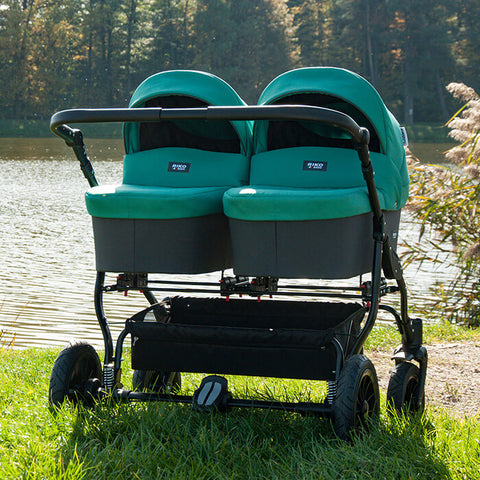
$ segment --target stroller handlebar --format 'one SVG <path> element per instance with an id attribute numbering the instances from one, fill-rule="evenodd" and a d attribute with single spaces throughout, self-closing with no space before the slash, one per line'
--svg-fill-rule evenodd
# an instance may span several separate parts
<path id="1" fill-rule="evenodd" d="M 65 139 L 65 128 L 63 132 L 61 127 L 68 123 L 130 122 L 157 122 L 163 120 L 179 120 L 192 119 L 215 120 L 300 120 L 315 121 L 335 126 L 347 132 L 358 145 L 368 145 L 369 139 L 369 134 L 368 130 L 360 126 L 349 116 L 338 111 L 322 107 L 299 105 L 272 105 L 260 106 L 254 105 L 252 106 L 210 106 L 198 108 L 163 108 L 159 107 L 145 108 L 76 109 L 64 110 L 56 113 L 51 117 L 50 128 L 53 133 Z"/>

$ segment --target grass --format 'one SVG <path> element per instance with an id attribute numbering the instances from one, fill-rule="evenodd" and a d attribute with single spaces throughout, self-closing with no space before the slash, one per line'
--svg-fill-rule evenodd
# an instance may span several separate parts
<path id="1" fill-rule="evenodd" d="M 428 410 L 425 415 L 408 420 L 385 414 L 385 399 L 382 395 L 382 417 L 370 434 L 357 437 L 351 444 L 337 440 L 328 420 L 280 412 L 256 410 L 233 410 L 227 414 L 211 414 L 195 413 L 189 405 L 151 404 L 114 404 L 105 402 L 90 410 L 67 404 L 55 415 L 48 409 L 47 392 L 51 368 L 58 351 L 51 349 L 14 350 L 0 348 L 0 477 L 7 479 L 57 478 L 62 479 L 203 479 L 445 479 L 475 479 L 480 471 L 480 426 L 477 417 L 459 419 L 440 409 Z M 232 390 L 251 396 L 274 394 L 285 399 L 320 397 L 324 391 L 317 388 L 322 383 L 234 377 L 229 379 Z M 426 328 L 425 341 L 433 341 L 442 335 L 448 341 L 467 339 L 480 341 L 479 332 L 447 326 Z M 391 327 L 376 327 L 371 337 L 369 348 L 376 348 L 383 338 L 383 349 L 398 344 L 398 336 Z M 199 383 L 199 375 L 183 375 L 182 393 L 191 393 Z M 131 380 L 131 372 L 127 372 L 124 379 L 127 386 Z"/>
<path id="2" fill-rule="evenodd" d="M 430 323 L 425 322 L 423 326 L 423 339 L 425 344 L 440 342 L 461 342 L 470 341 L 480 343 L 480 329 L 458 325 L 445 321 L 443 322 Z M 389 351 L 399 345 L 400 341 L 400 336 L 395 325 L 393 324 L 377 324 L 368 338 L 365 345 L 366 350 L 385 350 Z"/>

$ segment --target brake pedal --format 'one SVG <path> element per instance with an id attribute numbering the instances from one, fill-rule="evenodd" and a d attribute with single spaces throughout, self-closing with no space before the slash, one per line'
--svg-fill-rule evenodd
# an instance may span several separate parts
<path id="1" fill-rule="evenodd" d="M 199 387 L 194 393 L 193 400 L 193 408 L 198 411 L 210 412 L 213 411 L 225 411 L 228 407 L 228 402 L 232 397 L 231 393 L 228 390 L 228 382 L 226 378 L 215 375 L 211 375 L 204 378 Z"/>

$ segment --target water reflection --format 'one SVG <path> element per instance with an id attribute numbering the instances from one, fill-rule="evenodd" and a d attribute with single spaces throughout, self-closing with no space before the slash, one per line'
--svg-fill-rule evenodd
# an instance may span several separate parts
<path id="1" fill-rule="evenodd" d="M 85 209 L 83 197 L 87 184 L 70 149 L 56 138 L 46 139 L 0 139 L 0 187 L 1 191 L 0 214 L 1 235 L 0 244 L 0 330 L 5 330 L 0 345 L 14 336 L 17 347 L 32 346 L 63 345 L 69 337 L 82 338 L 102 347 L 102 337 L 96 321 L 93 303 L 93 290 L 95 279 L 93 241 L 90 218 Z M 120 140 L 95 140 L 87 143 L 87 150 L 92 156 L 97 177 L 102 184 L 121 180 L 123 148 Z M 147 304 L 140 294 L 131 294 L 126 298 L 118 293 L 109 298 L 107 315 L 114 325 L 113 331 L 119 331 L 123 320 Z M 432 283 L 432 270 L 417 271 L 416 267 L 405 269 L 411 296 L 422 302 L 429 296 L 428 285 Z M 411 224 L 403 222 L 402 234 L 410 239 L 417 234 Z M 437 280 L 448 279 L 451 273 L 439 270 L 434 274 Z M 207 281 L 218 280 L 218 274 L 203 276 Z"/>
<path id="2" fill-rule="evenodd" d="M 411 151 L 422 163 L 435 164 L 445 163 L 445 152 L 453 147 L 455 145 L 452 143 L 439 143 L 435 144 L 429 143 L 416 143 L 409 145 Z"/>

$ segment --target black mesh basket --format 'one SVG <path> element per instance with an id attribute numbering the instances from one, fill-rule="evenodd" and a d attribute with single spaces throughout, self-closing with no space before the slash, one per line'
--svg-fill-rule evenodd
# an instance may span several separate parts
<path id="1" fill-rule="evenodd" d="M 357 303 L 337 303 L 282 301 L 229 300 L 218 298 L 199 298 L 175 297 L 137 313 L 126 322 L 126 331 L 132 335 L 132 368 L 139 370 L 150 370 L 234 374 L 241 375 L 328 380 L 335 379 L 339 355 L 344 355 L 348 352 L 360 330 L 360 325 L 367 308 Z"/>

